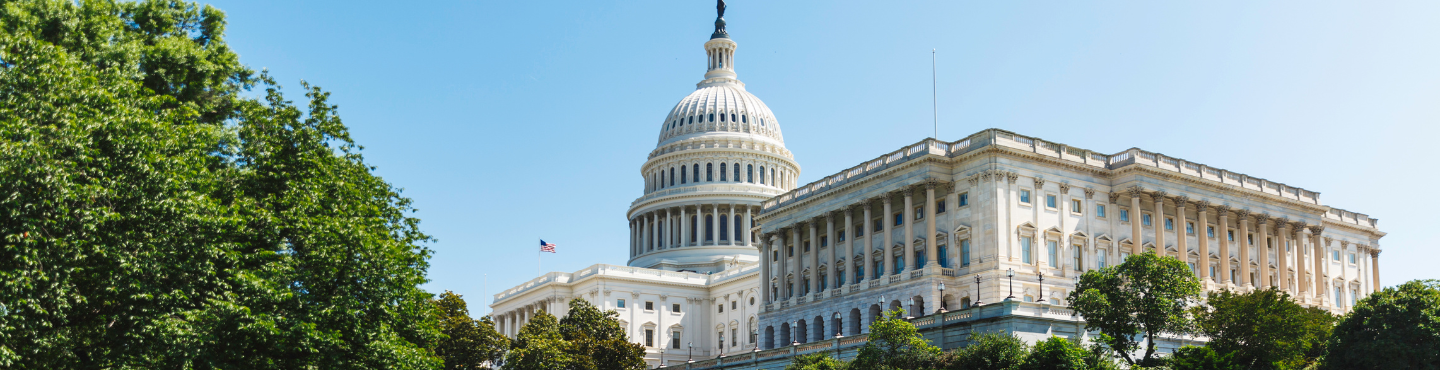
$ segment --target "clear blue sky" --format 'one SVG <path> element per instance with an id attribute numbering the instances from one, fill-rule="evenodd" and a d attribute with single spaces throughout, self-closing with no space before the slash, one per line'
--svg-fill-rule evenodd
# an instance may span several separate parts
<path id="1" fill-rule="evenodd" d="M 806 183 L 929 136 L 931 130 L 930 49 L 938 49 L 939 136 L 951 141 L 985 128 L 997 127 L 1106 153 L 1137 147 L 1321 192 L 1324 204 L 1377 216 L 1383 229 L 1382 284 L 1438 277 L 1440 202 L 1436 135 L 1440 133 L 1440 1 L 977 2 L 797 1 L 732 0 L 727 15 L 740 78 L 775 111 Z M 467 297 L 475 317 L 489 312 L 490 295 L 535 277 L 538 238 L 559 244 L 560 254 L 544 256 L 545 271 L 573 271 L 595 263 L 625 264 L 627 256 L 626 208 L 643 190 L 639 168 L 656 142 L 660 122 L 675 102 L 693 90 L 704 70 L 702 46 L 713 28 L 713 1 L 429 1 L 416 3 L 225 0 L 211 3 L 229 14 L 228 40 L 248 66 L 268 69 L 299 99 L 301 78 L 326 88 L 377 172 L 417 202 L 422 229 L 436 237 L 428 291 L 452 290 Z"/>

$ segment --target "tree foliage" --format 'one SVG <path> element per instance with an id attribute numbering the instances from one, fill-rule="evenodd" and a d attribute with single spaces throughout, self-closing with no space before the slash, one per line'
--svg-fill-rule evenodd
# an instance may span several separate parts
<path id="1" fill-rule="evenodd" d="M 499 363 L 509 346 L 509 339 L 495 329 L 493 321 L 488 315 L 477 321 L 470 316 L 466 303 L 461 296 L 447 290 L 433 301 L 438 312 L 441 331 L 444 336 L 434 347 L 435 353 L 443 360 L 445 369 L 485 369 L 487 365 Z"/>
<path id="2" fill-rule="evenodd" d="M 1289 294 L 1274 288 L 1242 293 L 1220 291 L 1211 293 L 1204 305 L 1196 307 L 1194 312 L 1199 332 L 1211 338 L 1206 346 L 1228 357 L 1235 363 L 1254 369 L 1302 368 L 1317 361 L 1321 356 L 1337 318 L 1322 309 L 1302 307 Z"/>
<path id="3" fill-rule="evenodd" d="M 512 370 L 544 370 L 567 369 L 573 361 L 570 351 L 569 343 L 562 338 L 559 331 L 559 325 L 555 317 L 542 311 L 536 314 L 521 328 L 503 362 L 503 369 Z"/>
<path id="4" fill-rule="evenodd" d="M 826 352 L 820 352 L 804 355 L 794 356 L 791 363 L 786 365 L 785 370 L 843 370 L 849 367 L 846 362 L 833 358 Z"/>
<path id="5" fill-rule="evenodd" d="M 1335 328 L 1328 344 L 1328 350 L 1323 369 L 1440 369 L 1440 280 L 1415 280 L 1374 293 L 1357 303 L 1351 312 L 1341 320 Z"/>
<path id="6" fill-rule="evenodd" d="M 1122 264 L 1084 273 L 1067 299 L 1071 306 L 1085 318 L 1087 329 L 1100 331 L 1099 341 L 1114 349 L 1129 365 L 1146 364 L 1154 361 L 1155 348 L 1154 339 L 1162 333 L 1178 334 L 1190 332 L 1194 325 L 1187 312 L 1187 306 L 1196 301 L 1202 288 L 1186 263 L 1174 258 L 1157 256 L 1152 251 L 1128 257 Z M 1143 354 L 1138 360 L 1130 354 L 1143 346 L 1136 337 L 1144 335 Z"/>
<path id="7" fill-rule="evenodd" d="M 1185 346 L 1176 350 L 1168 359 L 1169 365 L 1173 370 L 1241 370 L 1246 368 L 1233 361 L 1233 352 L 1227 353 L 1220 353 L 1208 346 Z"/>
<path id="8" fill-rule="evenodd" d="M 579 370 L 640 370 L 645 368 L 644 355 L 644 346 L 630 342 L 618 320 L 618 313 L 614 311 L 602 311 L 584 299 L 573 299 L 568 304 L 569 310 L 566 317 L 560 320 L 560 333 L 562 338 L 570 343 L 573 359 L 569 368 Z"/>
<path id="9" fill-rule="evenodd" d="M 218 10 L 178 1 L 138 2 L 33 0 L 0 2 L 0 234 L 0 303 L 8 312 L 0 318 L 0 368 L 324 368 L 328 369 L 431 368 L 440 364 L 428 348 L 440 336 L 427 293 L 421 291 L 429 254 L 409 200 L 370 171 L 324 91 L 304 84 L 306 103 L 300 107 L 285 99 L 274 82 L 245 68 L 223 40 L 224 16 Z M 258 99 L 239 95 L 256 84 L 266 88 Z"/>
<path id="10" fill-rule="evenodd" d="M 1029 355 L 1030 349 L 1026 343 L 1019 338 L 1009 334 L 987 332 L 983 333 L 972 333 L 969 338 L 969 345 L 952 351 L 947 357 L 945 368 L 954 370 L 977 369 L 1016 370 L 1021 369 Z"/>
<path id="11" fill-rule="evenodd" d="M 867 343 L 859 349 L 856 357 L 850 365 L 857 369 L 908 369 L 929 368 L 943 352 L 937 347 L 933 346 L 919 334 L 918 330 L 914 325 L 903 319 L 904 309 L 897 309 L 887 312 L 869 325 L 870 332 Z"/>
<path id="12" fill-rule="evenodd" d="M 1024 364 L 1020 368 L 1026 370 L 1088 370 L 1089 366 L 1086 362 L 1089 352 L 1079 344 L 1065 338 L 1053 336 L 1046 340 L 1036 343 Z"/>

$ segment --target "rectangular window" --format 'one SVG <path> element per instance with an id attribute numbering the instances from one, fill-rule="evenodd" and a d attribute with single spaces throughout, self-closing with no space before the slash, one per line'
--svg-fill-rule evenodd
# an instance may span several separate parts
<path id="1" fill-rule="evenodd" d="M 1152 218 L 1150 214 L 1143 214 L 1142 217 L 1142 225 L 1145 226 L 1152 226 Z"/>
<path id="2" fill-rule="evenodd" d="M 1095 213 L 1097 218 L 1106 218 L 1106 206 L 1103 204 L 1097 204 L 1096 207 Z"/>
<path id="3" fill-rule="evenodd" d="M 1343 293 L 1341 287 L 1336 287 L 1334 288 L 1335 292 L 1335 297 L 1334 302 L 1337 307 L 1341 307 L 1341 305 L 1343 297 Z"/>
<path id="4" fill-rule="evenodd" d="M 894 222 L 894 226 L 899 226 L 903 225 L 903 213 L 895 213 L 893 216 Z"/>
<path id="5" fill-rule="evenodd" d="M 914 210 L 914 219 L 919 220 L 924 218 L 924 210 L 923 206 L 919 207 L 915 207 Z"/>
<path id="6" fill-rule="evenodd" d="M 680 347 L 681 336 L 679 331 L 672 332 L 671 349 L 679 349 Z"/>
<path id="7" fill-rule="evenodd" d="M 970 263 L 970 243 L 968 239 L 960 240 L 961 264 L 963 266 L 968 266 Z"/>
<path id="8" fill-rule="evenodd" d="M 1227 237 L 1228 241 L 1233 242 L 1235 241 L 1235 235 L 1233 230 L 1227 230 Z"/>
<path id="9" fill-rule="evenodd" d="M 645 347 L 653 347 L 654 341 L 654 329 L 645 329 Z"/>
<path id="10" fill-rule="evenodd" d="M 616 304 L 617 308 L 624 308 L 626 307 L 625 304 L 626 303 L 624 299 L 618 299 Z"/>
<path id="11" fill-rule="evenodd" d="M 718 304 L 717 307 L 717 312 L 722 313 L 724 312 L 724 305 L 722 304 Z"/>
<path id="12" fill-rule="evenodd" d="M 803 251 L 806 253 L 810 252 L 810 241 L 807 240 L 803 242 Z"/>
<path id="13" fill-rule="evenodd" d="M 1083 260 L 1081 252 L 1082 248 L 1078 245 L 1072 247 L 1072 266 L 1075 271 L 1083 271 Z"/>
<path id="14" fill-rule="evenodd" d="M 738 301 L 732 301 L 731 308 L 732 309 L 736 309 L 738 304 Z"/>
<path id="15" fill-rule="evenodd" d="M 1026 264 L 1032 263 L 1032 238 L 1028 237 L 1022 237 L 1020 241 L 1021 241 L 1022 253 L 1022 262 Z"/>
<path id="16" fill-rule="evenodd" d="M 794 255 L 794 247 L 793 245 L 789 245 L 788 247 L 787 245 L 787 257 L 793 257 Z"/>
<path id="17" fill-rule="evenodd" d="M 651 301 L 646 301 L 644 306 L 646 311 L 653 311 L 654 309 L 654 303 Z"/>
<path id="18" fill-rule="evenodd" d="M 880 232 L 883 231 L 883 223 L 881 218 L 877 218 L 871 221 L 873 226 L 872 231 L 876 232 Z"/>
<path id="19" fill-rule="evenodd" d="M 1173 218 L 1168 218 L 1168 217 L 1164 219 L 1165 223 L 1165 230 L 1174 230 L 1174 222 Z"/>
<path id="20" fill-rule="evenodd" d="M 1023 189 L 1021 190 L 1020 191 L 1020 202 L 1025 204 L 1029 204 L 1031 202 L 1030 199 L 1030 191 L 1028 190 Z"/>
<path id="21" fill-rule="evenodd" d="M 1057 203 L 1056 196 L 1051 194 L 1046 194 L 1046 207 L 1051 208 L 1057 208 Z"/>
<path id="22" fill-rule="evenodd" d="M 820 245 L 823 249 L 823 247 L 828 247 L 828 236 L 820 236 Z"/>
<path id="23" fill-rule="evenodd" d="M 1332 250 L 1332 260 L 1336 262 L 1340 262 L 1340 255 L 1338 250 Z"/>
<path id="24" fill-rule="evenodd" d="M 1187 222 L 1186 225 L 1186 233 L 1189 235 L 1194 235 L 1195 231 L 1194 226 L 1195 226 L 1193 222 Z"/>
<path id="25" fill-rule="evenodd" d="M 946 210 L 946 204 L 944 200 L 940 200 L 936 202 L 936 213 L 944 213 Z"/>
<path id="26" fill-rule="evenodd" d="M 1080 214 L 1083 210 L 1083 207 L 1080 200 L 1072 200 L 1071 203 L 1071 212 L 1076 214 Z"/>
<path id="27" fill-rule="evenodd" d="M 1213 226 L 1207 226 L 1207 237 L 1210 238 L 1215 238 L 1215 230 Z"/>
<path id="28" fill-rule="evenodd" d="M 1209 268 L 1209 276 L 1212 280 L 1216 278 L 1217 276 L 1217 267 L 1212 264 Z"/>
<path id="29" fill-rule="evenodd" d="M 1129 222 L 1130 220 L 1129 214 L 1127 209 L 1121 209 L 1119 210 L 1120 214 L 1120 221 L 1125 222 Z"/>
<path id="30" fill-rule="evenodd" d="M 847 238 L 846 235 L 846 230 L 844 229 L 839 229 L 837 233 L 838 238 L 837 242 L 845 242 Z"/>
<path id="31" fill-rule="evenodd" d="M 681 311 L 681 306 L 678 304 L 672 304 L 672 312 L 676 313 L 680 313 Z"/>
<path id="32" fill-rule="evenodd" d="M 1097 256 L 1098 262 L 1098 267 L 1102 269 L 1108 267 L 1107 260 L 1107 254 L 1105 250 L 1101 250 Z"/>
<path id="33" fill-rule="evenodd" d="M 854 228 L 856 237 L 862 237 L 865 235 L 864 232 L 863 222 L 859 224 L 856 224 Z"/>
<path id="34" fill-rule="evenodd" d="M 958 207 L 963 207 L 968 205 L 968 192 L 964 193 L 959 194 L 958 199 Z"/>
<path id="35" fill-rule="evenodd" d="M 1349 262 L 1350 264 L 1354 264 L 1357 262 L 1355 253 L 1349 253 Z"/>
<path id="36" fill-rule="evenodd" d="M 1056 268 L 1060 268 L 1059 264 L 1058 253 L 1058 242 L 1051 240 L 1047 241 L 1048 262 L 1051 267 Z"/>

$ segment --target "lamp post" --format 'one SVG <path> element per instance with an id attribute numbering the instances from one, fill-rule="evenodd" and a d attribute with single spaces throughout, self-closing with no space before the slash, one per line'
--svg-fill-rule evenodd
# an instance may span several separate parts
<path id="1" fill-rule="evenodd" d="M 1043 304 L 1045 302 L 1043 296 L 1043 286 L 1044 276 L 1043 272 L 1037 272 L 1037 276 L 1039 281 L 1039 297 L 1038 301 Z"/>
<path id="2" fill-rule="evenodd" d="M 795 346 L 799 344 L 798 341 L 799 328 L 798 327 L 799 320 L 796 321 L 791 324 L 792 336 L 792 346 Z"/>
<path id="3" fill-rule="evenodd" d="M 978 273 L 975 277 L 976 281 L 976 298 L 972 305 L 973 306 L 981 306 L 982 304 L 980 297 L 980 291 L 981 277 Z"/>
<path id="4" fill-rule="evenodd" d="M 911 299 L 907 299 L 906 303 L 908 308 L 907 310 L 906 319 L 909 320 L 913 319 L 914 317 L 909 314 L 914 311 L 914 298 L 909 298 Z"/>
<path id="5" fill-rule="evenodd" d="M 833 316 L 836 330 L 835 338 L 842 338 L 842 329 L 843 327 L 841 323 L 840 324 L 841 317 L 840 313 L 836 312 Z"/>
<path id="6" fill-rule="evenodd" d="M 940 292 L 940 298 L 939 307 L 936 312 L 939 313 L 943 313 L 947 312 L 945 307 L 947 302 L 946 303 L 944 292 L 945 288 L 945 284 L 941 281 L 938 288 Z"/>
<path id="7" fill-rule="evenodd" d="M 693 342 L 687 342 L 688 353 L 687 354 L 687 363 L 693 363 Z"/>
<path id="8" fill-rule="evenodd" d="M 1014 298 L 1013 293 L 1013 280 L 1014 272 L 1013 268 L 1008 268 L 1006 274 L 1009 279 L 1009 294 L 1006 298 L 1006 300 L 1010 300 Z"/>

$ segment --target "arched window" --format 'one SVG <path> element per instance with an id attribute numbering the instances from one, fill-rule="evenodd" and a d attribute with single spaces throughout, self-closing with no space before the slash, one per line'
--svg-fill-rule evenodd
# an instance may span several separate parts
<path id="1" fill-rule="evenodd" d="M 741 122 L 744 123 L 748 123 L 748 120 L 746 116 L 746 115 L 741 114 L 743 115 L 739 116 L 741 117 Z"/>
<path id="2" fill-rule="evenodd" d="M 695 120 L 693 115 L 688 117 L 688 123 L 686 124 L 693 124 Z"/>
<path id="3" fill-rule="evenodd" d="M 692 215 L 690 219 L 690 228 L 691 232 L 689 232 L 690 236 L 690 242 L 697 242 L 697 233 L 693 231 L 697 229 L 698 216 L 694 216 Z"/>
<path id="4" fill-rule="evenodd" d="M 680 168 L 681 180 L 680 184 L 686 184 L 687 182 L 687 171 L 685 171 L 685 169 L 683 165 Z"/>
<path id="5" fill-rule="evenodd" d="M 720 113 L 720 120 L 721 122 L 725 122 L 726 120 L 726 115 L 722 113 L 721 115 Z"/>
<path id="6" fill-rule="evenodd" d="M 736 162 L 733 166 L 734 181 L 739 182 L 741 181 L 740 172 L 740 164 Z"/>
<path id="7" fill-rule="evenodd" d="M 699 182 L 700 181 L 699 170 L 699 164 L 694 164 L 693 167 L 693 172 L 692 177 L 694 181 Z"/>
<path id="8" fill-rule="evenodd" d="M 709 120 L 710 122 L 714 122 L 715 120 L 715 114 L 711 113 L 713 114 L 709 114 Z"/>
<path id="9" fill-rule="evenodd" d="M 705 177 L 707 182 L 709 182 L 713 181 L 713 164 L 711 163 L 707 163 L 706 166 L 706 175 Z"/>
<path id="10" fill-rule="evenodd" d="M 730 240 L 730 223 L 728 218 L 724 217 L 720 217 L 720 240 Z"/>
<path id="11" fill-rule="evenodd" d="M 669 171 L 669 186 L 674 186 L 675 184 L 675 170 L 672 166 Z"/>
<path id="12" fill-rule="evenodd" d="M 720 166 L 720 181 L 726 181 L 727 177 L 727 173 L 726 169 L 727 165 L 726 163 L 721 163 Z"/>
<path id="13" fill-rule="evenodd" d="M 736 120 L 736 115 L 733 113 L 731 113 L 730 116 L 732 122 Z"/>
<path id="14" fill-rule="evenodd" d="M 766 184 L 765 183 L 765 170 L 764 166 L 760 166 L 759 169 L 759 183 L 762 185 Z"/>
<path id="15" fill-rule="evenodd" d="M 771 176 L 772 186 L 776 186 L 780 185 L 776 182 L 778 179 L 776 176 L 776 170 L 772 167 L 770 174 Z"/>
<path id="16" fill-rule="evenodd" d="M 705 219 L 705 240 L 709 241 L 714 240 L 714 231 L 711 226 L 713 223 L 713 215 L 707 215 Z"/>
<path id="17" fill-rule="evenodd" d="M 746 182 L 750 183 L 754 183 L 754 176 L 753 165 L 747 164 L 746 167 Z"/>
<path id="18" fill-rule="evenodd" d="M 742 218 L 738 215 L 733 215 L 733 223 L 734 235 L 737 240 L 741 237 L 743 230 Z"/>

